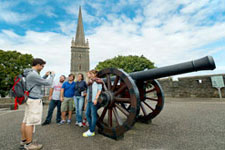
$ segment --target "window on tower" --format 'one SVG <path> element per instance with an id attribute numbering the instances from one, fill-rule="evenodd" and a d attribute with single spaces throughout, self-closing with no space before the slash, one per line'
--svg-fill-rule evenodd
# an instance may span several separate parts
<path id="1" fill-rule="evenodd" d="M 81 53 L 79 56 L 79 59 L 81 59 Z"/>
<path id="2" fill-rule="evenodd" d="M 79 64 L 79 71 L 81 71 L 81 64 Z"/>

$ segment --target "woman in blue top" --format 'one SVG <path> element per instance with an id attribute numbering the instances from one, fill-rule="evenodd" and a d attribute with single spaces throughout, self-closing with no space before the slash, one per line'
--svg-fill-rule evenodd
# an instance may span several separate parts
<path id="1" fill-rule="evenodd" d="M 94 136 L 95 134 L 95 130 L 97 119 L 97 102 L 98 98 L 101 93 L 103 81 L 99 78 L 97 78 L 97 72 L 96 70 L 92 70 L 87 73 L 88 78 L 90 79 L 88 83 L 87 96 L 87 100 L 86 115 L 89 126 L 89 130 L 83 133 L 84 138 L 85 137 Z"/>
<path id="2" fill-rule="evenodd" d="M 86 92 L 87 88 L 86 82 L 84 81 L 84 77 L 82 73 L 79 73 L 77 79 L 75 86 L 75 92 L 74 101 L 76 109 L 76 121 L 75 125 L 77 125 L 81 127 L 83 126 L 82 123 L 82 110 L 84 102 L 84 93 Z"/>

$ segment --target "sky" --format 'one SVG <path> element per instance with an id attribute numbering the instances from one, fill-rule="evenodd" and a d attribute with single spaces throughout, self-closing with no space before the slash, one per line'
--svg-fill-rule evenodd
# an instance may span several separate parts
<path id="1" fill-rule="evenodd" d="M 90 68 L 92 69 L 101 61 L 112 58 L 119 55 L 127 56 L 128 55 L 143 55 L 154 63 L 158 67 L 166 66 L 196 59 L 209 55 L 213 57 L 217 68 L 213 71 L 204 71 L 185 74 L 187 76 L 225 73 L 225 0 L 106 0 L 37 0 L 0 0 L 0 49 L 5 50 L 16 50 L 24 54 L 26 53 L 31 54 L 36 58 L 43 58 L 47 63 L 42 73 L 50 70 L 55 71 L 57 76 L 63 74 L 68 75 L 70 71 L 71 49 L 71 39 L 75 37 L 79 8 L 80 5 L 82 10 L 85 38 L 88 39 L 90 48 Z"/>

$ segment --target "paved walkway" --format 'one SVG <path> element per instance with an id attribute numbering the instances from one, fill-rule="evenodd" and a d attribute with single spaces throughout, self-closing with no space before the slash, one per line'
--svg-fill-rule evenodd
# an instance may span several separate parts
<path id="1" fill-rule="evenodd" d="M 125 133 L 124 138 L 118 141 L 113 140 L 98 134 L 94 137 L 86 138 L 82 137 L 82 133 L 87 130 L 84 128 L 80 128 L 74 125 L 74 116 L 71 125 L 58 126 L 55 122 L 55 118 L 53 118 L 51 125 L 45 126 L 37 126 L 34 139 L 38 139 L 39 142 L 44 144 L 43 150 L 119 150 L 187 150 L 225 150 L 225 101 L 217 99 L 167 99 L 163 111 L 149 124 L 136 123 L 132 129 Z M 14 111 L 3 109 L 0 110 L 0 150 L 14 150 L 18 149 L 18 144 L 20 140 L 20 125 L 23 115 L 23 106 L 19 110 Z M 46 116 L 47 106 L 44 107 L 44 117 Z"/>

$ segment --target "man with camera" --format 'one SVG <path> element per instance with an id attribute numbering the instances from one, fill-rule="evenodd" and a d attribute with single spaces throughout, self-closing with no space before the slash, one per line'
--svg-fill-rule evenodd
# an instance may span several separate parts
<path id="1" fill-rule="evenodd" d="M 32 89 L 29 94 L 28 99 L 26 102 L 25 107 L 24 119 L 21 125 L 21 137 L 20 148 L 22 149 L 31 150 L 35 149 L 38 150 L 42 148 L 44 146 L 41 144 L 37 144 L 32 141 L 33 137 L 33 133 L 35 132 L 35 125 L 40 125 L 41 123 L 43 107 L 42 103 L 42 99 L 43 95 L 41 90 L 43 85 L 47 86 L 52 85 L 55 74 L 54 73 L 49 71 L 42 77 L 41 78 L 40 73 L 46 63 L 45 61 L 39 58 L 37 58 L 33 60 L 32 65 L 32 71 L 27 75 L 26 80 L 26 88 L 29 89 L 33 88 Z M 47 78 L 50 74 L 50 78 L 48 80 Z"/>

